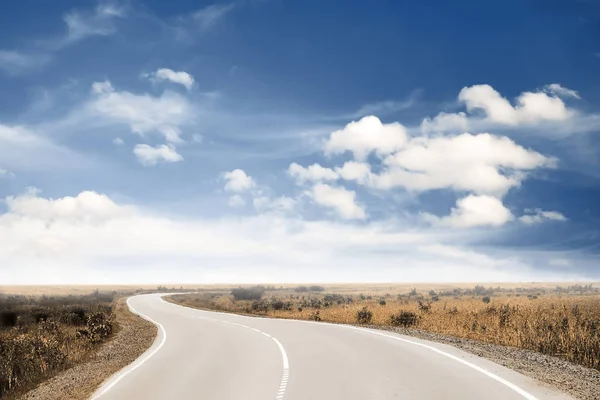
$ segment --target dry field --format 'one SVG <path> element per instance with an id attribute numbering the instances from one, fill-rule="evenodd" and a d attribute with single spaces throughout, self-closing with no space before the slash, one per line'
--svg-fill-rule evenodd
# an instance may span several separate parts
<path id="1" fill-rule="evenodd" d="M 222 288 L 212 290 L 204 289 L 200 293 L 171 296 L 174 302 L 193 307 L 279 318 L 289 318 L 340 323 L 414 328 L 497 344 L 527 349 L 563 358 L 572 362 L 600 370 L 600 287 L 596 284 L 555 286 L 532 284 L 519 286 L 497 285 L 493 287 L 474 286 L 420 285 L 408 290 L 397 292 L 399 285 L 361 286 L 348 285 L 284 287 L 248 287 L 229 290 Z"/>
<path id="2" fill-rule="evenodd" d="M 114 329 L 113 322 L 113 295 L 109 293 L 94 292 L 88 295 L 59 297 L 51 296 L 0 296 L 0 398 L 18 395 L 43 380 L 86 359 L 89 354 L 112 335 Z"/>

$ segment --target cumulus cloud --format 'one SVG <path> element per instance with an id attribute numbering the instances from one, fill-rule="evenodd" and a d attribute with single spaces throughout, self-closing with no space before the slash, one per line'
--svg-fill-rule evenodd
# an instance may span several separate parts
<path id="1" fill-rule="evenodd" d="M 544 127 L 546 131 L 550 128 L 549 124 L 554 124 L 553 131 L 561 132 L 561 125 L 566 129 L 575 130 L 574 123 L 582 125 L 585 130 L 593 130 L 596 125 L 592 115 L 592 121 L 583 117 L 578 119 L 581 115 L 566 105 L 562 98 L 574 98 L 579 99 L 579 93 L 555 83 L 544 86 L 541 90 L 524 92 L 515 99 L 514 104 L 489 85 L 483 84 L 463 88 L 458 95 L 458 102 L 465 106 L 467 113 L 463 112 L 451 113 L 442 112 L 432 118 L 425 118 L 421 124 L 421 131 L 426 134 L 450 132 L 461 133 L 471 130 L 485 130 L 498 127 L 518 127 L 523 128 Z"/>
<path id="2" fill-rule="evenodd" d="M 173 146 L 165 145 L 160 145 L 155 147 L 145 144 L 137 144 L 133 151 L 139 162 L 144 166 L 154 166 L 160 163 L 172 163 L 182 161 L 183 157 L 178 153 Z"/>
<path id="3" fill-rule="evenodd" d="M 367 156 L 373 152 L 381 156 L 389 154 L 402 148 L 407 141 L 407 135 L 405 127 L 396 122 L 388 124 L 383 124 L 376 116 L 368 116 L 356 121 L 352 122 L 348 124 L 342 129 L 332 133 L 324 145 L 324 150 L 326 155 L 333 154 L 341 154 L 348 151 L 352 153 L 357 160 L 364 160 Z"/>
<path id="4" fill-rule="evenodd" d="M 297 183 L 302 184 L 309 182 L 333 181 L 338 179 L 338 174 L 331 169 L 323 167 L 316 163 L 305 168 L 296 163 L 292 163 L 289 167 L 287 173 L 292 177 L 296 179 Z"/>
<path id="5" fill-rule="evenodd" d="M 177 143 L 181 141 L 180 135 L 181 131 L 180 127 L 191 121 L 193 117 L 192 108 L 188 100 L 176 93 L 166 91 L 161 95 L 156 97 L 148 94 L 136 94 L 125 91 L 117 91 L 109 81 L 95 82 L 92 86 L 92 98 L 86 105 L 86 112 L 93 116 L 103 117 L 103 122 L 108 121 L 128 125 L 133 133 L 141 135 L 158 131 L 168 142 Z"/>
<path id="6" fill-rule="evenodd" d="M 171 69 L 165 68 L 161 68 L 153 73 L 149 74 L 142 75 L 156 82 L 165 81 L 169 81 L 184 86 L 187 90 L 191 90 L 194 84 L 194 77 L 190 74 L 184 71 L 175 71 Z"/>
<path id="7" fill-rule="evenodd" d="M 372 178 L 372 176 L 370 164 L 363 162 L 349 161 L 344 163 L 342 167 L 337 167 L 335 170 L 336 172 L 342 179 L 347 180 L 355 181 L 361 184 L 365 184 L 369 178 Z"/>
<path id="8" fill-rule="evenodd" d="M 222 174 L 223 178 L 226 180 L 225 189 L 226 191 L 237 192 L 243 192 L 251 189 L 256 186 L 254 179 L 246 174 L 243 170 L 239 169 L 235 169 L 230 172 L 226 172 Z"/>
<path id="9" fill-rule="evenodd" d="M 498 198 L 485 195 L 470 195 L 457 201 L 456 207 L 452 209 L 450 215 L 441 218 L 427 213 L 422 215 L 426 220 L 434 224 L 455 228 L 467 228 L 483 226 L 500 226 L 513 219 L 513 216 L 510 210 L 506 208 Z"/>
<path id="10" fill-rule="evenodd" d="M 532 225 L 546 221 L 566 221 L 567 219 L 562 213 L 555 211 L 546 211 L 539 209 L 525 211 L 530 213 L 519 217 L 520 221 L 528 225 Z"/>
<path id="11" fill-rule="evenodd" d="M 424 134 L 428 134 L 432 132 L 440 132 L 453 131 L 464 132 L 469 129 L 469 119 L 464 112 L 454 113 L 449 113 L 441 112 L 432 119 L 430 118 L 425 118 L 421 125 L 421 130 Z"/>
<path id="12" fill-rule="evenodd" d="M 366 218 L 366 214 L 363 208 L 355 202 L 356 193 L 341 187 L 335 187 L 325 184 L 318 184 L 314 186 L 309 194 L 317 204 L 330 208 L 336 211 L 339 216 L 344 219 L 362 219 Z"/>
<path id="13" fill-rule="evenodd" d="M 113 144 L 117 145 L 115 146 L 120 146 L 124 145 L 124 143 L 123 139 L 122 139 L 118 137 L 113 139 Z"/>
<path id="14" fill-rule="evenodd" d="M 233 208 L 237 208 L 244 207 L 246 204 L 246 200 L 242 197 L 241 196 L 236 194 L 236 195 L 231 196 L 228 201 L 228 205 Z"/>
<path id="15" fill-rule="evenodd" d="M 472 192 L 479 194 L 503 195 L 512 187 L 518 186 L 526 176 L 526 171 L 544 167 L 553 167 L 556 160 L 544 156 L 534 151 L 523 148 L 507 137 L 500 137 L 485 133 L 475 135 L 466 133 L 457 136 L 425 137 L 418 137 L 410 140 L 403 149 L 383 159 L 384 169 L 378 174 L 371 173 L 366 164 L 360 166 L 360 170 L 357 175 L 341 174 L 342 178 L 355 180 L 375 188 L 386 189 L 401 187 L 418 192 L 444 188 Z"/>
<path id="16" fill-rule="evenodd" d="M 543 121 L 563 121 L 573 116 L 574 112 L 566 107 L 565 103 L 558 97 L 549 95 L 544 92 L 525 92 L 516 98 L 516 105 L 514 106 L 504 97 L 489 85 L 476 85 L 463 88 L 459 94 L 458 99 L 465 104 L 468 111 L 481 110 L 490 121 L 508 125 L 518 125 L 522 123 L 535 123 Z"/>

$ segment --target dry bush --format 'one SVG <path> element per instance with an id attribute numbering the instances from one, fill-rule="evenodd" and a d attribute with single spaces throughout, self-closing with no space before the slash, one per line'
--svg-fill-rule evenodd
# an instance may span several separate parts
<path id="1" fill-rule="evenodd" d="M 23 391 L 55 373 L 81 361 L 99 343 L 107 339 L 113 332 L 112 307 L 112 295 L 96 292 L 87 296 L 39 297 L 11 296 L 0 298 L 0 398 L 20 390 Z"/>

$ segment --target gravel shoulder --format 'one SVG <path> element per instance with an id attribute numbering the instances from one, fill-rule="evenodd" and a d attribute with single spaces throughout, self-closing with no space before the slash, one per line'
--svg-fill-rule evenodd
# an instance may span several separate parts
<path id="1" fill-rule="evenodd" d="M 394 327 L 368 326 L 373 329 L 385 330 L 436 342 L 447 344 L 487 359 L 532 378 L 581 400 L 600 400 L 600 371 L 574 364 L 556 357 L 545 355 L 534 351 L 498 345 L 420 330 Z"/>
<path id="2" fill-rule="evenodd" d="M 62 400 L 66 399 L 79 400 L 88 399 L 101 384 L 113 374 L 131 363 L 152 345 L 157 335 L 157 329 L 154 324 L 134 314 L 127 308 L 126 298 L 122 298 L 117 301 L 115 312 L 119 329 L 111 340 L 99 348 L 97 352 L 90 356 L 89 360 L 60 373 L 52 378 L 42 383 L 36 388 L 24 394 L 21 398 L 29 400 L 33 399 L 40 400 Z"/>

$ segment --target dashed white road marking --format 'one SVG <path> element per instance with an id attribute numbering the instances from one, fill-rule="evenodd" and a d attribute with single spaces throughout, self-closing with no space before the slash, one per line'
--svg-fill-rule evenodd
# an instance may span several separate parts
<path id="1" fill-rule="evenodd" d="M 287 387 L 289 376 L 289 360 L 286 352 L 283 346 L 279 340 L 267 333 L 260 330 L 256 328 L 234 322 L 199 316 L 196 318 L 200 319 L 218 322 L 225 323 L 241 327 L 258 332 L 271 339 L 275 342 L 282 356 L 283 372 L 278 391 L 275 399 L 279 400 L 283 399 Z"/>
<path id="2" fill-rule="evenodd" d="M 145 356 L 139 358 L 127 367 L 117 373 L 98 389 L 98 391 L 92 396 L 91 400 L 95 400 L 102 396 L 115 386 L 117 383 L 127 375 L 135 370 L 148 360 L 162 348 L 166 341 L 167 337 L 167 333 L 163 326 L 163 325 L 144 314 L 136 311 L 130 302 L 131 296 L 126 302 L 129 308 L 132 312 L 153 323 L 159 328 L 162 338 L 158 346 Z"/>

